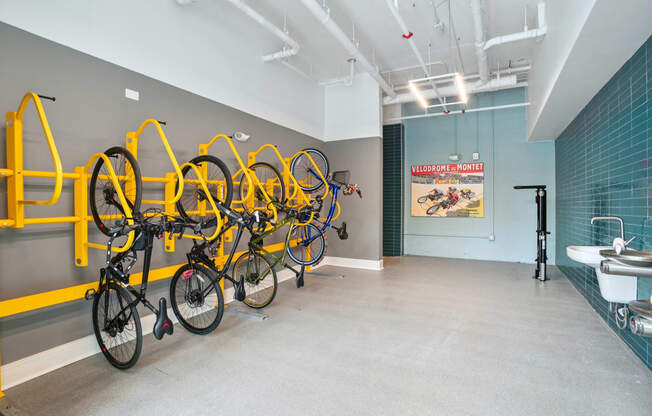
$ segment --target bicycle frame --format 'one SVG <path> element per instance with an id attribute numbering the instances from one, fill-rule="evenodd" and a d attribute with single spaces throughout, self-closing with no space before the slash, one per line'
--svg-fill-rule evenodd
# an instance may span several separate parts
<path id="1" fill-rule="evenodd" d="M 112 236 L 107 245 L 107 264 L 105 268 L 101 269 L 99 286 L 100 291 L 106 281 L 107 286 L 110 281 L 114 281 L 131 293 L 134 298 L 131 302 L 123 306 L 113 319 L 123 315 L 125 311 L 131 307 L 141 303 L 146 306 L 149 310 L 158 315 L 159 310 L 146 299 L 146 295 L 153 247 L 154 231 L 148 228 L 141 232 L 145 234 L 140 238 L 145 238 L 144 257 L 142 279 L 139 290 L 137 290 L 128 283 L 123 282 L 128 279 L 129 272 L 137 262 L 137 249 L 133 246 L 127 251 L 120 253 L 111 259 L 111 247 L 114 238 Z M 123 272 L 116 265 L 120 263 L 128 254 L 133 254 L 133 259 Z M 105 296 L 105 310 L 109 310 L 109 297 Z M 104 328 L 108 326 L 109 322 L 106 322 L 107 317 L 105 316 Z"/>

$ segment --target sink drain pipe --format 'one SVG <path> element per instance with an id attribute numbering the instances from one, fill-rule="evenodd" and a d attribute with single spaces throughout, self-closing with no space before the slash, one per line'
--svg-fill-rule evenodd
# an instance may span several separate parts
<path id="1" fill-rule="evenodd" d="M 652 337 L 652 320 L 640 315 L 631 317 L 630 322 L 630 328 L 631 332 L 637 335 L 645 337 Z"/>

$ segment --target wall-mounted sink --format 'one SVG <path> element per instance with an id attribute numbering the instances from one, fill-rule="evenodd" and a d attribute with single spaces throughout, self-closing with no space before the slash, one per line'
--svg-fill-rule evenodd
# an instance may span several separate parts
<path id="1" fill-rule="evenodd" d="M 567 246 L 567 255 L 573 260 L 584 264 L 594 269 L 596 273 L 602 297 L 609 302 L 618 303 L 627 303 L 637 298 L 637 276 L 632 276 L 603 273 L 600 269 L 600 264 L 605 258 L 600 251 L 608 252 L 613 247 L 605 246 Z"/>
<path id="2" fill-rule="evenodd" d="M 652 267 L 652 252 L 648 252 L 631 249 L 628 248 L 620 254 L 619 254 L 613 249 L 600 250 L 600 256 L 606 257 L 622 264 L 637 267 L 649 268 Z"/>
<path id="3" fill-rule="evenodd" d="M 599 253 L 604 250 L 608 250 L 613 249 L 609 246 L 567 246 L 567 255 L 573 260 L 584 264 L 590 267 L 595 268 L 599 268 L 601 262 L 605 258 Z"/>

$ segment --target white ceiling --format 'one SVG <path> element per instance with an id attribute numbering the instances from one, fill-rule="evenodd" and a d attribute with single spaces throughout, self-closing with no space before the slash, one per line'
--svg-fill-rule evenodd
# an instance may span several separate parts
<path id="1" fill-rule="evenodd" d="M 352 37 L 354 28 L 360 48 L 370 61 L 374 58 L 381 71 L 418 64 L 407 42 L 401 36 L 400 28 L 392 16 L 384 0 L 325 0 L 335 22 Z M 286 18 L 290 35 L 302 45 L 299 55 L 289 60 L 308 72 L 310 67 L 316 79 L 323 80 L 346 75 L 348 70 L 347 55 L 343 48 L 297 0 L 249 0 L 248 4 L 281 28 Z M 446 61 L 453 70 L 456 66 L 456 51 L 451 49 L 451 44 L 448 0 L 399 0 L 399 9 L 426 61 L 430 43 L 432 61 Z M 522 31 L 524 24 L 524 9 L 527 5 L 529 29 L 536 27 L 536 0 L 485 0 L 486 38 Z M 474 33 L 469 0 L 451 0 L 452 20 L 458 38 L 465 74 L 477 73 L 477 66 L 474 48 Z M 513 67 L 529 63 L 537 49 L 537 41 L 527 40 L 493 48 L 489 52 L 490 68 L 505 67 L 511 59 Z M 232 13 L 237 10 L 225 0 L 207 3 L 224 11 L 224 18 L 241 20 L 243 30 L 257 32 L 261 54 L 279 50 L 282 43 L 244 15 L 237 16 Z M 401 74 L 392 74 L 392 83 L 400 83 L 410 78 L 423 76 L 422 72 L 416 69 Z M 444 32 L 434 29 L 434 17 L 433 4 L 437 6 L 439 18 L 444 24 Z M 433 66 L 432 73 L 445 73 L 444 66 Z"/>

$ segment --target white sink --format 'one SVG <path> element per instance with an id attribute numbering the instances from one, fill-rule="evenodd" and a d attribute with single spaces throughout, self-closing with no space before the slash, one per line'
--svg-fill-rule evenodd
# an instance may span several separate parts
<path id="1" fill-rule="evenodd" d="M 637 277 L 633 276 L 607 274 L 600 272 L 600 262 L 606 258 L 599 254 L 600 250 L 613 248 L 609 246 L 567 246 L 567 255 L 573 260 L 584 264 L 595 269 L 602 297 L 609 302 L 620 303 L 627 303 L 633 300 L 637 299 Z"/>
<path id="2" fill-rule="evenodd" d="M 600 262 L 604 259 L 599 253 L 600 250 L 613 248 L 609 246 L 567 246 L 567 253 L 568 257 L 575 261 L 582 263 L 590 267 L 595 269 L 600 267 Z"/>

